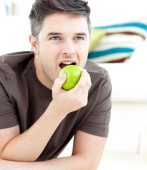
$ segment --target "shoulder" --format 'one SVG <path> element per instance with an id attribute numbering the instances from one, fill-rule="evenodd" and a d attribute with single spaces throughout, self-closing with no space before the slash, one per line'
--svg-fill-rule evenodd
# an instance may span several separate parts
<path id="1" fill-rule="evenodd" d="M 90 60 L 87 60 L 87 62 L 85 68 L 90 75 L 91 77 L 92 83 L 95 83 L 100 81 L 101 80 L 110 79 L 109 76 L 108 71 L 104 68 L 98 65 L 98 63 L 96 63 Z"/>
<path id="2" fill-rule="evenodd" d="M 15 72 L 15 69 L 16 71 L 19 66 L 20 68 L 20 65 L 26 65 L 24 64 L 28 62 L 26 61 L 29 61 L 34 55 L 34 53 L 30 51 L 25 51 L 27 52 L 18 52 L 5 54 L 1 56 L 0 57 L 0 73 L 2 73 L 2 72 L 6 74 L 9 74 Z"/>

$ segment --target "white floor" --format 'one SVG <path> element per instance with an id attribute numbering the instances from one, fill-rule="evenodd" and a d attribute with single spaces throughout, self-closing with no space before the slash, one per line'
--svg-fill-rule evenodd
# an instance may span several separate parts
<path id="1" fill-rule="evenodd" d="M 147 170 L 147 154 L 136 154 L 130 153 L 114 152 L 104 152 L 104 153 L 101 160 L 100 164 L 98 168 L 98 170 L 129 170 Z"/>
<path id="2" fill-rule="evenodd" d="M 110 151 L 104 151 L 103 155 L 100 162 L 99 166 L 97 170 L 147 170 L 147 154 L 140 154 L 128 152 Z M 72 140 L 71 140 L 64 150 L 60 155 L 59 157 L 70 156 L 72 152 Z"/>
<path id="3" fill-rule="evenodd" d="M 147 118 L 147 107 L 146 103 L 126 103 L 120 102 L 122 103 L 113 103 L 112 115 L 110 125 L 110 131 L 107 143 L 99 166 L 97 170 L 147 170 L 147 126 L 146 122 Z M 72 139 L 67 146 L 63 152 L 60 156 L 70 156 L 71 154 L 72 147 L 73 143 L 73 139 Z"/>

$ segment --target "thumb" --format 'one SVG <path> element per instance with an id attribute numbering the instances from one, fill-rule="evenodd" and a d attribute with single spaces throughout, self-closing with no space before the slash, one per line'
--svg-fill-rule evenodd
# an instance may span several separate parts
<path id="1" fill-rule="evenodd" d="M 52 90 L 56 90 L 54 91 L 59 92 L 61 90 L 62 86 L 66 80 L 66 74 L 65 73 L 63 74 L 55 80 L 54 84 L 52 88 Z"/>
<path id="2" fill-rule="evenodd" d="M 65 81 L 66 79 L 66 74 L 64 72 L 60 77 L 59 75 L 59 79 L 61 79 L 61 81 Z"/>

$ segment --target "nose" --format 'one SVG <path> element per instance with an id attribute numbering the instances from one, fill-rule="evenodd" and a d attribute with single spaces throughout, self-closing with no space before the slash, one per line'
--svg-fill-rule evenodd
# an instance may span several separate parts
<path id="1" fill-rule="evenodd" d="M 75 48 L 73 42 L 69 41 L 65 42 L 64 43 L 62 49 L 62 55 L 64 55 L 71 56 L 75 54 Z"/>

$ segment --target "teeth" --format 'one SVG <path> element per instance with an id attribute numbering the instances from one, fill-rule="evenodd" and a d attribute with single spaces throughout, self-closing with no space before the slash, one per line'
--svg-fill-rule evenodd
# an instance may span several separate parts
<path id="1" fill-rule="evenodd" d="M 63 64 L 71 64 L 75 62 L 73 62 L 63 62 Z"/>

